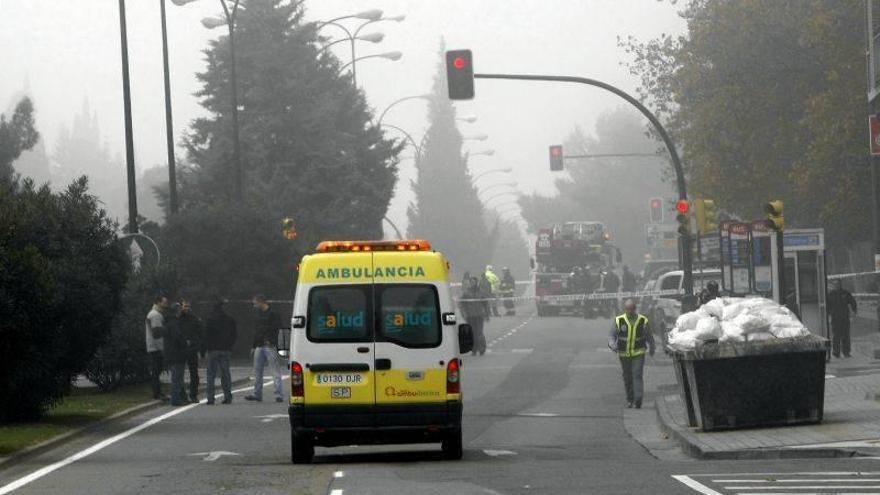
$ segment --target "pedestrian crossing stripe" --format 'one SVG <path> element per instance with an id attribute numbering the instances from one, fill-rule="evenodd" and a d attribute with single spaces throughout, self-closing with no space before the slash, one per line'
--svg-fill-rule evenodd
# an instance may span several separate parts
<path id="1" fill-rule="evenodd" d="M 838 492 L 850 494 L 880 495 L 880 472 L 843 472 L 833 471 L 829 472 L 754 473 L 734 473 L 687 475 L 672 475 L 672 478 L 698 493 L 705 495 L 725 495 L 729 494 L 752 495 L 783 495 L 791 493 L 802 495 Z"/>

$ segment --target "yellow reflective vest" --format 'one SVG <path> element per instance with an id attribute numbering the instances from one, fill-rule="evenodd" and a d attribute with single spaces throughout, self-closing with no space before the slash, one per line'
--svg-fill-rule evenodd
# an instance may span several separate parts
<path id="1" fill-rule="evenodd" d="M 615 327 L 612 332 L 613 349 L 622 357 L 637 357 L 645 354 L 649 344 L 653 347 L 653 337 L 650 332 L 648 319 L 644 315 L 638 314 L 632 322 L 625 313 L 615 317 Z"/>

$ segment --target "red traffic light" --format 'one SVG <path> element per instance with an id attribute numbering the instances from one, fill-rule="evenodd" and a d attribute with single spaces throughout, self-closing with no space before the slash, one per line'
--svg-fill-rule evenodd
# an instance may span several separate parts
<path id="1" fill-rule="evenodd" d="M 651 200 L 650 207 L 653 209 L 658 209 L 662 207 L 662 203 L 660 199 L 655 198 Z"/>
<path id="2" fill-rule="evenodd" d="M 453 67 L 458 70 L 462 70 L 466 65 L 466 60 L 462 57 L 456 57 L 453 61 Z"/>
<path id="3" fill-rule="evenodd" d="M 690 206 L 687 200 L 678 200 L 676 203 L 675 207 L 678 212 L 683 215 L 687 214 L 689 212 Z"/>
<path id="4" fill-rule="evenodd" d="M 550 152 L 552 156 L 557 157 L 562 155 L 562 147 L 560 146 L 551 146 L 550 148 Z"/>

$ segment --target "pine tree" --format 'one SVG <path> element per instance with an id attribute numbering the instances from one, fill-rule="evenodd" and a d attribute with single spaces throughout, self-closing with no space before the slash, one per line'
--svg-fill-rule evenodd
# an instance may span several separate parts
<path id="1" fill-rule="evenodd" d="M 450 259 L 456 274 L 479 271 L 488 263 L 492 255 L 493 236 L 483 221 L 483 206 L 478 197 L 468 169 L 466 156 L 462 151 L 463 138 L 456 126 L 455 109 L 448 98 L 444 69 L 440 63 L 433 84 L 433 96 L 429 103 L 429 125 L 417 166 L 418 176 L 412 187 L 416 196 L 408 211 L 409 224 L 408 236 L 414 238 L 426 238 L 437 249 Z"/>
<path id="2" fill-rule="evenodd" d="M 97 116 L 90 106 L 88 99 L 84 98 L 80 112 L 75 115 L 71 127 L 61 127 L 53 155 L 55 166 L 52 170 L 52 182 L 58 187 L 63 187 L 82 175 L 88 176 L 91 195 L 95 195 L 113 218 L 124 218 L 127 214 L 127 196 L 125 168 L 120 160 L 112 158 L 107 146 L 102 139 Z"/>
<path id="3" fill-rule="evenodd" d="M 237 15 L 235 36 L 240 132 L 244 175 L 243 204 L 232 201 L 233 180 L 230 104 L 230 52 L 226 35 L 211 43 L 206 52 L 207 70 L 197 76 L 203 85 L 198 95 L 209 116 L 195 121 L 186 139 L 190 165 L 180 170 L 181 211 L 167 227 L 185 278 L 208 289 L 276 293 L 290 290 L 290 279 L 296 259 L 324 239 L 382 238 L 382 222 L 393 191 L 399 145 L 383 138 L 363 97 L 347 75 L 338 75 L 342 64 L 330 51 L 322 51 L 313 24 L 303 24 L 303 3 L 278 0 L 246 0 Z M 292 243 L 281 238 L 281 219 L 288 216 L 294 218 L 300 236 Z"/>

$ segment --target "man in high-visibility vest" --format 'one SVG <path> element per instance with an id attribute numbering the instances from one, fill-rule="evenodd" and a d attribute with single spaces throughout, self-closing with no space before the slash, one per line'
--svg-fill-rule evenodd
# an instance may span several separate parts
<path id="1" fill-rule="evenodd" d="M 636 313 L 636 304 L 631 298 L 624 303 L 625 312 L 615 318 L 613 327 L 609 335 L 609 347 L 618 354 L 621 364 L 627 399 L 626 408 L 641 408 L 643 396 L 643 371 L 646 352 L 653 356 L 655 352 L 655 345 L 648 319 L 643 315 Z"/>

